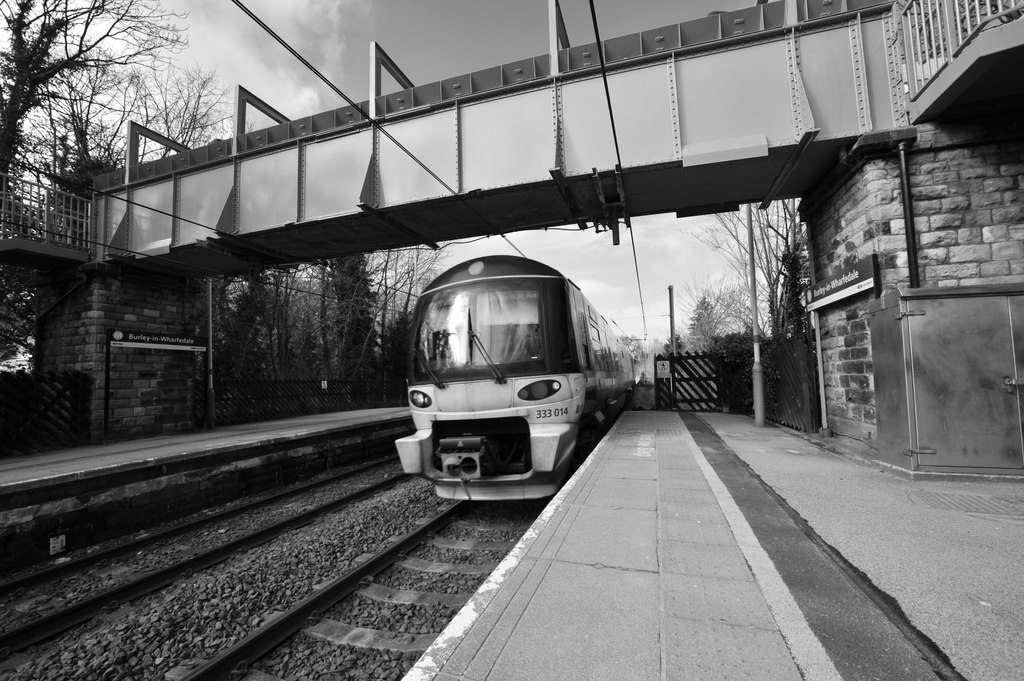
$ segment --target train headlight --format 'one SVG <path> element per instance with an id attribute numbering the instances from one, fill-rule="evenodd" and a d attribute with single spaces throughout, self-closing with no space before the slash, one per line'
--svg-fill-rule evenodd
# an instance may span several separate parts
<path id="1" fill-rule="evenodd" d="M 558 392 L 561 387 L 561 383 L 556 380 L 542 380 L 530 384 L 519 390 L 517 394 L 520 399 L 532 401 L 544 399 Z"/>
<path id="2" fill-rule="evenodd" d="M 430 396 L 423 392 L 416 390 L 412 390 L 409 394 L 409 400 L 412 405 L 418 408 L 424 408 L 429 407 L 432 403 Z"/>

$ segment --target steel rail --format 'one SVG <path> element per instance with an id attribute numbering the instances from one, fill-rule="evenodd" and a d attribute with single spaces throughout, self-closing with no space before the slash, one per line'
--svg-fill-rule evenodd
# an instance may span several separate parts
<path id="1" fill-rule="evenodd" d="M 122 543 L 115 546 L 0 583 L 0 596 L 39 585 L 73 573 L 104 560 L 113 558 L 220 521 L 229 519 L 247 512 L 305 492 L 320 486 L 324 486 L 392 462 L 393 458 L 367 464 L 356 469 L 337 473 L 327 478 L 311 481 L 243 505 L 222 510 L 195 520 L 176 525 L 167 529 Z"/>
<path id="2" fill-rule="evenodd" d="M 363 580 L 378 573 L 391 565 L 412 548 L 421 543 L 425 537 L 451 521 L 452 516 L 462 513 L 472 502 L 460 501 L 386 547 L 350 571 L 318 590 L 231 647 L 185 676 L 182 681 L 212 681 L 244 675 L 252 663 L 272 650 L 282 642 L 303 628 L 313 618 L 362 586 Z"/>
<path id="3" fill-rule="evenodd" d="M 0 634 L 0 661 L 12 653 L 54 636 L 94 617 L 104 610 L 114 608 L 172 583 L 180 576 L 198 571 L 224 561 L 239 552 L 262 544 L 289 530 L 304 526 L 322 515 L 372 495 L 411 477 L 401 473 L 378 483 L 219 546 L 177 563 L 144 575 L 125 584 L 109 589 L 70 606 Z"/>

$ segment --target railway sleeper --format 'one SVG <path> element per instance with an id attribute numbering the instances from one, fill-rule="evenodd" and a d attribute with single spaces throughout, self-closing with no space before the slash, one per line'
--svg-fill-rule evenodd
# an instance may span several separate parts
<path id="1" fill-rule="evenodd" d="M 405 590 L 399 590 L 377 584 L 371 584 L 357 592 L 362 596 L 376 601 L 388 603 L 410 605 L 442 605 L 454 608 L 460 608 L 472 597 L 472 593 L 458 594 L 448 594 L 432 592 Z"/>
<path id="2" fill-rule="evenodd" d="M 515 542 L 501 541 L 489 541 L 473 540 L 453 539 L 442 537 L 433 537 L 430 542 L 433 546 L 444 549 L 464 551 L 500 551 L 509 552 L 515 546 Z"/>
<path id="3" fill-rule="evenodd" d="M 430 561 L 417 558 L 407 558 L 396 564 L 403 568 L 416 571 L 433 573 L 484 574 L 490 574 L 497 566 L 498 562 L 492 562 L 480 564 L 450 563 Z"/>
<path id="4" fill-rule="evenodd" d="M 281 678 L 258 670 L 250 670 L 241 681 L 283 681 Z"/>
<path id="5" fill-rule="evenodd" d="M 419 634 L 400 633 L 360 627 L 354 627 L 344 623 L 329 619 L 323 619 L 318 622 L 304 628 L 303 632 L 309 636 L 327 641 L 335 645 L 345 645 L 362 648 L 368 648 L 406 653 L 423 653 L 436 638 L 439 633 Z"/>
<path id="6" fill-rule="evenodd" d="M 507 522 L 497 522 L 489 521 L 485 524 L 478 521 L 470 520 L 456 520 L 451 523 L 451 527 L 465 528 L 473 531 L 484 532 L 514 532 L 522 534 L 532 526 L 532 522 L 517 523 Z"/>

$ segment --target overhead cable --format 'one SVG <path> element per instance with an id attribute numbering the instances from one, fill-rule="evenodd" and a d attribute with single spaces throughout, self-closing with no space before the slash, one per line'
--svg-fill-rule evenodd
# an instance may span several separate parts
<path id="1" fill-rule="evenodd" d="M 609 86 L 604 51 L 604 45 L 601 39 L 595 9 L 594 0 L 589 0 L 589 4 L 595 36 L 598 47 L 599 60 L 606 99 L 617 162 L 616 171 L 621 173 L 622 163 Z M 626 206 L 624 217 L 630 236 L 635 271 L 638 289 L 638 293 L 643 319 L 644 340 L 647 338 L 647 330 L 645 308 L 644 304 L 634 236 L 628 209 L 628 203 L 625 203 L 625 197 L 620 197 Z"/>

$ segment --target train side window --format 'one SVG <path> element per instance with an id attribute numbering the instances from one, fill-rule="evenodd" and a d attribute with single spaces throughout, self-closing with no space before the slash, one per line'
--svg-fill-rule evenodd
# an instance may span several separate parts
<path id="1" fill-rule="evenodd" d="M 594 366 L 599 370 L 606 370 L 605 361 L 600 331 L 595 325 L 591 324 L 589 328 L 590 332 L 591 345 L 594 358 Z"/>
<path id="2" fill-rule="evenodd" d="M 593 360 L 590 340 L 587 331 L 587 317 L 586 304 L 581 294 L 578 289 L 572 287 L 571 292 L 572 297 L 573 319 L 581 362 L 584 369 L 593 370 Z"/>

